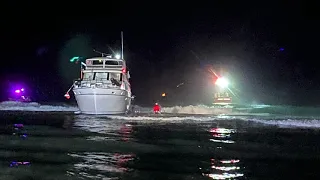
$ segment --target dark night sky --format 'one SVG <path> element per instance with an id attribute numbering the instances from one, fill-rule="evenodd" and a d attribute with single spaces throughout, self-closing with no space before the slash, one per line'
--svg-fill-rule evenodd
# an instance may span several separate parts
<path id="1" fill-rule="evenodd" d="M 163 0 L 161 4 L 130 3 L 105 5 L 104 9 L 76 8 L 66 13 L 53 8 L 47 12 L 39 12 L 44 11 L 41 5 L 35 3 L 34 8 L 40 11 L 27 8 L 23 9 L 24 5 L 11 6 L 6 9 L 21 7 L 18 14 L 13 13 L 1 18 L 1 37 L 2 57 L 0 71 L 2 86 L 2 99 L 6 98 L 9 82 L 20 81 L 24 82 L 31 88 L 34 98 L 38 101 L 64 101 L 63 94 L 79 74 L 77 65 L 68 62 L 70 57 L 79 55 L 86 56 L 99 55 L 92 52 L 92 48 L 109 52 L 108 45 L 116 51 L 120 51 L 120 30 L 124 31 L 125 57 L 128 62 L 132 77 L 131 81 L 133 92 L 137 97 L 137 103 L 144 104 L 150 104 L 160 99 L 160 93 L 164 91 L 168 93 L 167 100 L 177 104 L 211 103 L 212 99 L 213 83 L 204 66 L 209 64 L 217 71 L 223 70 L 233 82 L 233 88 L 241 101 L 277 104 L 294 104 L 317 105 L 320 100 L 320 74 L 318 70 L 317 51 L 319 37 L 315 13 L 310 9 L 313 5 L 296 1 L 288 3 L 266 1 L 266 3 L 236 3 L 223 1 L 216 3 L 210 1 L 187 3 L 166 3 Z M 181 81 L 186 85 L 175 88 Z M 116 7 L 123 7 L 121 14 Z"/>

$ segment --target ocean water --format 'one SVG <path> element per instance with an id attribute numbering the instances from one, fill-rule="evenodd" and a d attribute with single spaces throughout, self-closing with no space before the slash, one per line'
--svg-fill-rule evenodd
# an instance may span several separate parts
<path id="1" fill-rule="evenodd" d="M 59 106 L 32 104 L 16 104 L 12 102 L 0 103 L 0 179 L 37 179 L 41 180 L 54 179 L 149 179 L 200 179 L 320 179 L 318 168 L 320 164 L 320 123 L 315 116 L 269 115 L 254 114 L 250 115 L 225 116 L 199 115 L 195 114 L 183 115 L 175 114 L 159 116 L 150 115 L 146 112 L 132 116 L 94 116 L 74 114 L 77 108 L 63 105 Z"/>

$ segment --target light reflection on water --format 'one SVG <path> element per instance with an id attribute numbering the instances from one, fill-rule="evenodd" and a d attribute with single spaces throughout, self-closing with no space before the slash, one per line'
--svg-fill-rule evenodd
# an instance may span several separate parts
<path id="1" fill-rule="evenodd" d="M 69 156 L 81 159 L 81 161 L 73 165 L 73 169 L 68 170 L 68 175 L 73 176 L 79 174 L 81 177 L 93 179 L 99 178 L 106 179 L 118 179 L 116 174 L 112 175 L 112 173 L 122 173 L 133 170 L 125 166 L 127 163 L 134 160 L 136 155 L 132 153 L 126 154 L 117 153 L 97 152 L 86 152 L 81 154 L 77 153 L 72 153 L 68 154 Z M 131 133 L 133 132 L 131 124 L 117 120 L 117 121 L 107 119 L 104 117 L 84 116 L 82 115 L 75 119 L 74 127 L 84 130 L 100 134 L 95 136 L 90 136 L 85 139 L 95 141 L 112 141 L 116 140 L 121 141 L 129 141 L 131 138 Z"/>
<path id="2" fill-rule="evenodd" d="M 208 173 L 204 173 L 201 175 L 208 177 L 212 179 L 236 179 L 244 176 L 245 175 L 241 172 L 241 168 L 239 164 L 240 160 L 238 159 L 211 159 L 211 166 Z M 214 138 L 212 138 L 208 139 L 212 142 L 224 145 L 225 144 L 234 144 L 235 142 L 236 141 L 232 140 L 232 135 L 236 133 L 236 129 L 231 129 L 215 127 L 209 130 L 210 135 Z M 219 146 L 218 145 L 219 149 L 223 149 L 223 147 Z"/>
<path id="3" fill-rule="evenodd" d="M 75 127 L 91 132 L 95 132 L 101 134 L 112 135 L 114 136 L 91 136 L 87 138 L 88 140 L 99 141 L 108 141 L 112 140 L 125 141 L 135 141 L 133 126 L 129 121 L 113 120 L 102 118 L 96 118 L 95 120 L 87 119 L 83 116 L 79 116 L 75 123 Z M 101 173 L 105 172 L 103 171 L 112 172 L 123 173 L 129 170 L 127 168 L 120 166 L 115 163 L 116 159 L 114 154 L 106 153 L 98 153 L 88 152 L 82 155 L 76 154 L 70 154 L 70 156 L 82 158 L 84 159 L 84 161 L 74 165 L 74 167 L 79 173 L 82 172 L 82 176 L 89 178 L 89 174 L 83 174 L 89 170 L 101 171 L 98 174 L 99 177 L 104 177 Z M 202 171 L 202 176 L 207 177 L 211 179 L 234 179 L 245 176 L 241 171 L 242 169 L 239 164 L 240 160 L 236 159 L 209 159 L 210 163 L 209 171 L 207 167 L 203 167 L 206 171 Z M 208 130 L 210 134 L 209 142 L 215 143 L 211 145 L 223 150 L 223 147 L 237 142 L 233 139 L 233 135 L 236 134 L 236 129 L 232 128 L 213 127 Z M 119 157 L 129 157 L 128 161 L 133 160 L 135 156 L 131 154 L 124 154 Z M 162 133 L 168 133 L 167 131 Z M 195 140 L 194 143 L 198 143 Z M 157 140 L 155 138 L 155 143 Z M 203 168 L 198 168 L 201 170 Z"/>
<path id="4" fill-rule="evenodd" d="M 86 178 L 105 178 L 110 177 L 111 173 L 122 173 L 128 171 L 132 170 L 131 169 L 126 167 L 126 164 L 130 161 L 134 160 L 135 156 L 134 154 L 124 154 L 114 153 L 94 152 L 85 152 L 87 153 L 75 154 L 68 154 L 69 156 L 82 159 L 82 161 L 75 164 L 74 165 L 73 169 L 67 171 L 71 175 L 78 174 Z M 95 171 L 94 176 L 90 175 L 90 171 L 91 172 Z"/>
<path id="5" fill-rule="evenodd" d="M 236 142 L 232 140 L 231 139 L 231 134 L 233 134 L 237 131 L 233 129 L 222 128 L 218 128 L 214 127 L 216 128 L 211 128 L 209 131 L 212 135 L 213 138 L 208 139 L 213 142 L 221 143 L 225 143 L 232 144 Z"/>
<path id="6" fill-rule="evenodd" d="M 156 117 L 149 121 L 145 118 L 140 122 L 137 116 L 132 122 L 128 116 L 125 120 L 104 117 L 68 115 L 49 115 L 46 113 L 37 115 L 31 114 L 23 115 L 3 116 L 1 120 L 0 129 L 0 179 L 43 179 L 40 177 L 48 177 L 47 179 L 113 179 L 171 179 L 242 179 L 249 178 L 258 179 L 262 178 L 269 179 L 275 179 L 284 175 L 289 176 L 296 167 L 303 164 L 305 168 L 298 171 L 299 179 L 320 179 L 311 177 L 318 177 L 316 164 L 319 164 L 319 140 L 320 135 L 318 131 L 309 131 L 278 129 L 274 127 L 269 128 L 247 121 L 230 120 L 226 119 L 218 122 L 214 120 L 209 122 L 180 121 L 184 117 L 179 117 L 179 122 L 175 120 L 169 121 L 169 117 L 160 122 L 155 121 Z"/>
<path id="7" fill-rule="evenodd" d="M 203 175 L 214 179 L 232 179 L 242 177 L 245 175 L 240 171 L 241 168 L 239 164 L 237 164 L 241 161 L 237 159 L 223 160 L 221 160 L 211 159 L 211 167 L 212 171 L 209 173 Z"/>

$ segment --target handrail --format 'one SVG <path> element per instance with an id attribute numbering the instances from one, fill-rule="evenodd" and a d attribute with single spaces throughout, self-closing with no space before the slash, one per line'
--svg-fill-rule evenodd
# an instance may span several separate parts
<path id="1" fill-rule="evenodd" d="M 100 79 L 92 80 L 84 80 L 86 79 L 80 80 L 78 79 L 74 80 L 74 84 L 79 87 L 91 87 L 92 85 L 97 86 L 97 85 L 100 86 L 98 85 L 102 86 L 101 85 L 105 86 L 109 88 L 118 88 L 121 86 L 117 85 L 113 85 L 115 84 L 105 78 L 98 78 Z"/>

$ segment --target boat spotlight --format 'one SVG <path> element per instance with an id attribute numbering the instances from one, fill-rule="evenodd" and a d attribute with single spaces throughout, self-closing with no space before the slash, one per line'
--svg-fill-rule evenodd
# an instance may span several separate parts
<path id="1" fill-rule="evenodd" d="M 215 84 L 220 87 L 223 88 L 227 88 L 229 84 L 228 80 L 227 79 L 223 77 L 220 77 L 216 80 Z"/>
<path id="2" fill-rule="evenodd" d="M 120 59 L 121 56 L 118 54 L 116 54 L 115 57 L 116 59 Z"/>

